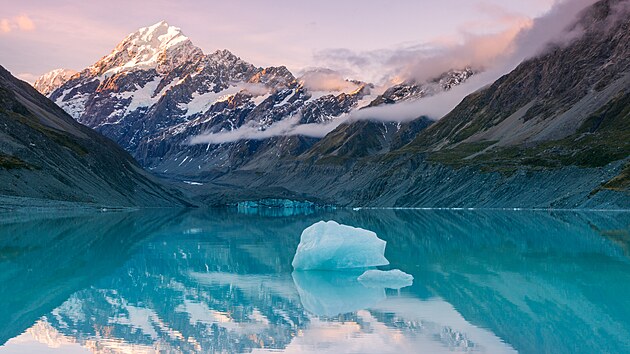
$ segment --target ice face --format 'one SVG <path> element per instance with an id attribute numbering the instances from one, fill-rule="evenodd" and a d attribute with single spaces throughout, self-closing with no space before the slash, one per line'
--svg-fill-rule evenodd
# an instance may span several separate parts
<path id="1" fill-rule="evenodd" d="M 330 270 L 360 268 L 364 268 L 390 264 L 384 256 L 386 242 L 378 238 L 374 232 L 367 230 L 339 224 L 333 221 L 320 221 L 305 229 L 302 233 L 300 242 L 293 260 L 292 265 L 296 270 Z"/>
<path id="2" fill-rule="evenodd" d="M 386 271 L 376 270 L 368 270 L 358 277 L 358 281 L 365 286 L 371 288 L 383 288 L 398 289 L 412 285 L 413 281 L 413 276 L 397 269 Z"/>

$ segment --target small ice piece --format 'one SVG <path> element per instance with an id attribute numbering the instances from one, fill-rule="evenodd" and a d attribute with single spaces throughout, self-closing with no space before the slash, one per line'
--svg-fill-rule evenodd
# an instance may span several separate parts
<path id="1" fill-rule="evenodd" d="M 379 270 L 368 270 L 366 271 L 358 277 L 358 281 L 362 283 L 365 286 L 371 288 L 381 288 L 398 289 L 413 285 L 413 276 L 395 268 L 394 270 L 385 271 Z"/>
<path id="2" fill-rule="evenodd" d="M 386 242 L 378 238 L 374 232 L 367 230 L 339 224 L 334 221 L 320 221 L 305 229 L 301 235 L 301 239 L 292 263 L 293 268 L 297 270 L 330 270 L 360 268 L 364 268 L 390 264 L 384 256 Z"/>

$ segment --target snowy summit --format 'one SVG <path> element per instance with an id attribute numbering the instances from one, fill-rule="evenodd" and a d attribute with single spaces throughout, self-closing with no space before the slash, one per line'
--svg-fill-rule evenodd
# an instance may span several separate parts
<path id="1" fill-rule="evenodd" d="M 33 86 L 42 94 L 47 95 L 62 85 L 70 79 L 73 75 L 77 73 L 76 71 L 69 69 L 64 69 L 60 68 L 51 71 L 43 75 L 36 80 Z"/>
<path id="2" fill-rule="evenodd" d="M 100 74 L 114 74 L 122 71 L 140 69 L 156 69 L 160 72 L 165 72 L 203 53 L 201 49 L 193 45 L 189 38 L 183 34 L 180 28 L 170 25 L 163 20 L 151 26 L 141 28 L 137 31 L 128 35 L 112 52 L 94 65 L 92 69 Z"/>

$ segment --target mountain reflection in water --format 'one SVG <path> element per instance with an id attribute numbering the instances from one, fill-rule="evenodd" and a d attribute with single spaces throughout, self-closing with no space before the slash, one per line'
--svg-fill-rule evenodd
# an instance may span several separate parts
<path id="1" fill-rule="evenodd" d="M 612 212 L 603 213 L 492 211 L 339 210 L 287 216 L 241 214 L 229 211 L 205 210 L 175 211 L 170 210 L 52 215 L 0 215 L 0 353 L 21 352 L 246 352 L 271 350 L 293 352 L 445 352 L 456 351 L 554 353 L 630 352 L 630 213 Z M 386 256 L 392 269 L 400 269 L 414 276 L 414 285 L 398 290 L 362 287 L 352 272 L 294 272 L 290 264 L 303 229 L 320 220 L 330 220 L 371 230 L 387 241 Z"/>

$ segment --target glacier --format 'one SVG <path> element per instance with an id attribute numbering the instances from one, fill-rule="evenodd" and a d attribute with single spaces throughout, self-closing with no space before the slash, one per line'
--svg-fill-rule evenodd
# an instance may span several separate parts
<path id="1" fill-rule="evenodd" d="M 357 278 L 360 283 L 369 288 L 381 288 L 398 289 L 413 285 L 413 276 L 397 269 L 386 271 L 372 269 L 366 271 Z"/>
<path id="2" fill-rule="evenodd" d="M 297 270 L 330 270 L 360 268 L 365 268 L 384 265 L 388 265 L 389 261 L 384 256 L 386 241 L 379 239 L 375 233 L 371 231 L 340 224 L 334 221 L 320 221 L 306 228 L 303 232 L 292 263 L 293 268 Z"/>

